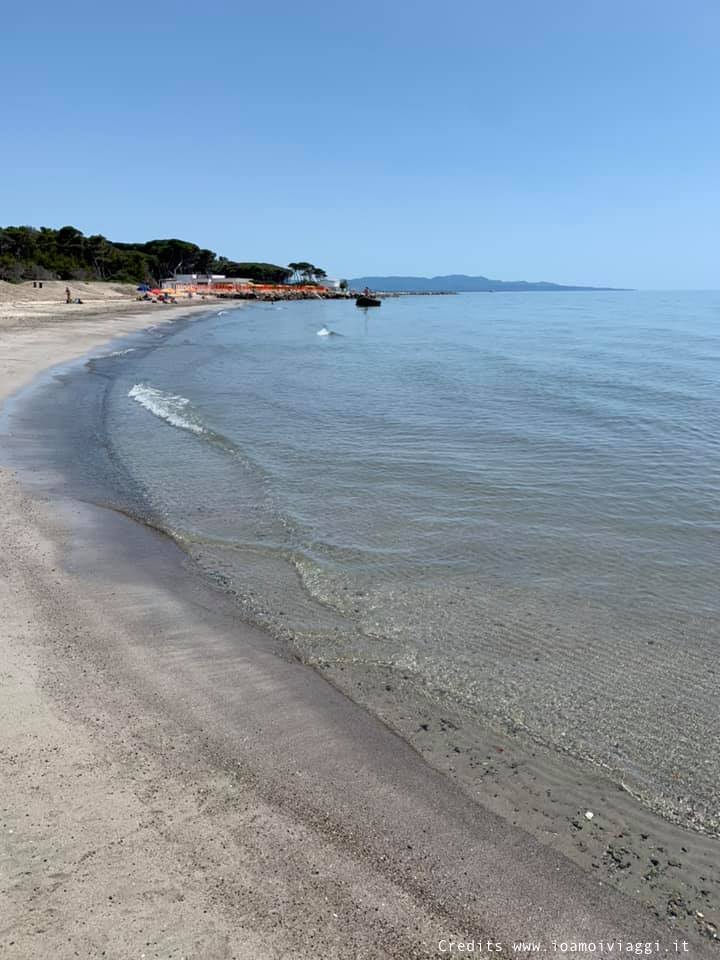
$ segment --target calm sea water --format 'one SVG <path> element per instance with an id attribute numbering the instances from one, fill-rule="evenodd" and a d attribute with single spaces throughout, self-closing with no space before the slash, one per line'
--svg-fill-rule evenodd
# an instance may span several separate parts
<path id="1" fill-rule="evenodd" d="M 387 300 L 379 310 L 364 312 L 345 302 L 274 304 L 229 309 L 129 352 L 93 361 L 91 372 L 103 378 L 102 423 L 104 441 L 139 506 L 169 529 L 209 574 L 237 595 L 247 614 L 287 637 L 309 661 L 381 664 L 416 675 L 434 697 L 447 698 L 491 722 L 599 763 L 708 821 L 714 816 L 720 739 L 716 709 L 720 462 L 720 293 L 570 293 L 415 297 Z M 692 783 L 681 796 L 673 783 L 693 767 Z"/>

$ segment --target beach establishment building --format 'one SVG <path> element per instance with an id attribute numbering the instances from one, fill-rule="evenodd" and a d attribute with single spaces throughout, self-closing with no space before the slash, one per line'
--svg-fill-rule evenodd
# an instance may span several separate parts
<path id="1" fill-rule="evenodd" d="M 161 285 L 162 289 L 175 294 L 200 293 L 220 293 L 249 291 L 253 286 L 253 282 L 247 278 L 239 278 L 216 274 L 180 274 L 163 280 Z"/>
<path id="2" fill-rule="evenodd" d="M 179 274 L 165 279 L 161 282 L 161 291 L 171 297 L 191 297 L 197 295 L 231 296 L 236 295 L 255 298 L 266 299 L 316 297 L 320 299 L 332 292 L 339 291 L 341 281 L 324 279 L 321 283 L 307 284 L 284 284 L 255 282 L 247 278 L 232 277 L 216 274 Z"/>

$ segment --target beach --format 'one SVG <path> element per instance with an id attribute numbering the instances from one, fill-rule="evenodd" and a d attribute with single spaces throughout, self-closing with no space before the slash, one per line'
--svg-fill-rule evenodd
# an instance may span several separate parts
<path id="1" fill-rule="evenodd" d="M 175 542 L 113 508 L 71 497 L 52 497 L 1 468 L 3 509 L 0 763 L 3 769 L 2 945 L 8 957 L 433 957 L 452 954 L 451 943 L 491 943 L 511 955 L 513 941 L 536 941 L 540 952 L 557 953 L 552 941 L 649 942 L 675 953 L 678 939 L 697 957 L 712 952 L 713 920 L 704 903 L 718 902 L 715 840 L 662 820 L 601 777 L 590 778 L 572 764 L 480 727 L 472 729 L 429 699 L 419 715 L 417 690 L 407 699 L 389 688 L 383 721 L 363 707 L 362 674 L 325 665 L 323 676 L 258 627 L 243 622 L 232 600 L 195 575 Z M 209 309 L 130 303 L 126 292 L 76 305 L 14 300 L 4 284 L 0 324 L 1 403 L 44 372 L 158 323 Z M 478 751 L 489 759 L 481 786 L 473 769 Z M 558 785 L 554 798 L 536 786 L 550 779 Z M 655 868 L 657 879 L 640 890 L 642 875 Z"/>

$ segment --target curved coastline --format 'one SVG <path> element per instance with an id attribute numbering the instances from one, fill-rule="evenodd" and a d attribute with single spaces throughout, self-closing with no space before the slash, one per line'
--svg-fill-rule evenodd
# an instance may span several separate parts
<path id="1" fill-rule="evenodd" d="M 9 805 L 13 824 L 32 810 L 34 828 L 10 844 L 14 900 L 38 884 L 37 910 L 45 917 L 63 910 L 68 916 L 53 932 L 31 930 L 17 901 L 10 913 L 27 956 L 39 945 L 61 957 L 68 936 L 88 948 L 107 941 L 117 950 L 138 947 L 140 927 L 165 947 L 202 943 L 205 957 L 239 954 L 344 956 L 349 942 L 358 956 L 436 956 L 442 938 L 539 939 L 549 953 L 551 938 L 669 940 L 671 929 L 570 861 L 572 848 L 552 835 L 556 830 L 534 784 L 548 774 L 547 759 L 529 756 L 508 739 L 486 731 L 484 747 L 499 768 L 495 798 L 455 747 L 464 736 L 476 746 L 483 731 L 463 729 L 428 697 L 423 721 L 413 713 L 402 726 L 403 690 L 389 699 L 387 720 L 416 750 L 335 689 L 364 702 L 352 677 L 326 668 L 334 688 L 311 669 L 283 658 L 266 634 L 240 621 L 231 603 L 190 575 L 176 546 L 115 513 L 70 498 L 61 503 L 27 491 L 2 469 L 5 502 L 3 571 L 10 586 L 8 641 L 4 649 L 12 704 L 21 719 L 5 749 L 23 775 Z M 86 355 L 108 339 L 103 322 L 83 320 L 81 331 L 69 324 L 4 335 L 2 348 L 14 348 L 3 390 L 15 391 L 52 363 Z M 632 817 L 632 798 L 609 799 L 604 810 L 613 834 L 608 872 L 626 870 L 616 859 L 632 859 L 636 849 L 617 819 Z M 702 949 L 708 938 L 691 902 L 668 917 Z M 572 774 L 562 763 L 549 772 L 558 779 L 563 819 L 588 793 L 572 796 Z M 33 865 L 40 849 L 67 880 L 65 893 L 50 888 L 46 866 Z M 91 904 L 102 904 L 84 931 L 71 933 L 72 916 Z M 112 337 L 141 330 L 147 316 L 118 320 Z M 126 905 L 123 924 L 111 931 L 117 897 Z M 527 835 L 521 824 L 562 851 L 565 857 Z M 532 826 L 531 808 L 536 805 L 547 834 Z M 692 850 L 697 872 L 704 869 L 700 848 Z M 415 751 L 422 751 L 445 776 L 428 766 Z M 651 823 L 652 815 L 636 813 L 637 823 Z M 426 734 L 437 727 L 436 741 L 428 747 Z M 598 800 L 608 785 L 597 778 Z"/>

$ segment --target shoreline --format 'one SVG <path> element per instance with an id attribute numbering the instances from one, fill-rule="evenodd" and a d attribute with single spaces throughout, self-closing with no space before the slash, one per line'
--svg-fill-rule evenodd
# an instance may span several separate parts
<path id="1" fill-rule="evenodd" d="M 549 951 L 550 937 L 668 940 L 672 931 L 558 854 L 468 798 L 461 777 L 459 787 L 424 763 L 412 747 L 331 686 L 315 671 L 277 656 L 277 648 L 263 632 L 240 622 L 230 603 L 188 575 L 179 549 L 167 539 L 107 510 L 71 501 L 60 504 L 24 490 L 0 467 L 5 505 L 3 533 L 9 549 L 2 562 L 9 627 L 3 648 L 6 703 L 4 757 L 18 787 L 4 801 L 12 895 L 5 911 L 14 956 L 96 954 L 104 947 L 114 956 L 148 947 L 148 955 L 229 956 L 437 956 L 440 939 L 542 939 Z M 0 403 L 45 369 L 148 326 L 148 314 L 125 315 L 107 327 L 114 304 L 94 316 L 0 329 L 0 365 L 5 373 Z M 210 309 L 205 305 L 154 308 L 166 320 Z"/>

